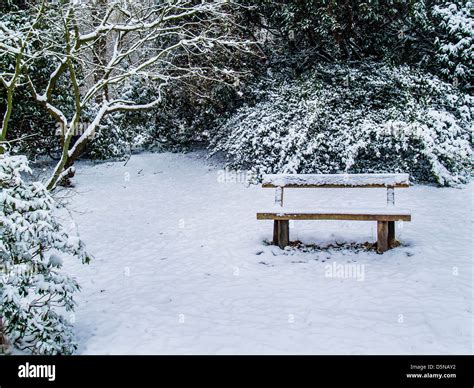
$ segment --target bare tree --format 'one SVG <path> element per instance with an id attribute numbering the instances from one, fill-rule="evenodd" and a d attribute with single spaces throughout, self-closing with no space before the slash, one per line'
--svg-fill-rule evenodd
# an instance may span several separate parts
<path id="1" fill-rule="evenodd" d="M 73 165 L 105 116 L 118 111 L 135 111 L 153 108 L 160 104 L 168 87 L 178 82 L 198 77 L 214 81 L 234 83 L 240 74 L 213 66 L 196 66 L 193 58 L 209 55 L 216 50 L 225 49 L 232 56 L 232 50 L 249 50 L 250 42 L 241 40 L 233 34 L 231 8 L 237 5 L 227 1 L 169 1 L 101 0 L 99 5 L 95 0 L 67 0 L 56 6 L 44 0 L 40 4 L 32 5 L 36 8 L 38 21 L 32 23 L 30 30 L 22 35 L 25 40 L 30 39 L 29 33 L 41 42 L 41 52 L 24 53 L 21 44 L 10 47 L 4 43 L 8 38 L 0 39 L 0 54 L 9 55 L 15 59 L 18 68 L 8 81 L 2 76 L 3 85 L 10 87 L 21 78 L 28 86 L 34 99 L 54 118 L 62 130 L 61 138 L 62 154 L 47 184 L 48 189 L 53 189 L 64 177 L 73 174 Z M 42 88 L 36 85 L 30 74 L 29 56 L 35 57 L 45 54 L 56 61 L 56 68 L 51 74 L 46 86 Z M 145 103 L 123 98 L 123 89 L 133 79 L 141 79 L 156 85 L 156 95 Z M 59 80 L 64 78 L 69 82 L 74 99 L 74 108 L 68 113 L 59 107 L 54 100 Z M 76 141 L 73 140 L 85 111 L 93 111 L 93 117 Z M 8 117 L 4 118 L 2 129 L 2 139 L 6 139 Z M 42 29 L 37 28 L 41 21 Z"/>

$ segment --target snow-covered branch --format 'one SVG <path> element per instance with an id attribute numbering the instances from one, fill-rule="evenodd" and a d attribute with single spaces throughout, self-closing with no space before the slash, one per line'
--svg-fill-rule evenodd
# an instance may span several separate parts
<path id="1" fill-rule="evenodd" d="M 35 81 L 29 76 L 27 68 L 22 70 L 32 95 L 62 127 L 62 155 L 48 184 L 49 189 L 54 188 L 61 178 L 63 171 L 71 166 L 80 154 L 107 114 L 120 111 L 136 111 L 154 108 L 160 105 L 168 87 L 181 80 L 199 78 L 209 81 L 233 81 L 240 75 L 213 66 L 197 65 L 193 59 L 202 58 L 224 48 L 231 51 L 248 49 L 252 42 L 243 41 L 227 30 L 231 19 L 227 9 L 233 4 L 225 0 L 209 2 L 177 1 L 156 2 L 147 0 L 140 2 L 126 0 L 121 2 L 102 0 L 98 2 L 87 1 L 77 2 L 71 0 L 66 2 L 58 9 L 53 5 L 47 4 L 46 31 L 37 31 L 36 38 L 48 49 L 43 52 L 55 61 L 55 66 L 46 84 L 41 87 L 35 85 Z M 157 93 L 146 101 L 137 101 L 132 98 L 123 98 L 123 91 L 133 80 L 146 79 L 154 84 Z M 67 109 L 59 106 L 55 98 L 59 83 L 68 84 L 75 105 Z M 93 117 L 83 133 L 73 142 L 73 136 L 84 112 L 93 113 Z M 9 83 L 8 79 L 0 73 L 2 83 Z M 2 42 L 5 46 L 10 42 Z"/>

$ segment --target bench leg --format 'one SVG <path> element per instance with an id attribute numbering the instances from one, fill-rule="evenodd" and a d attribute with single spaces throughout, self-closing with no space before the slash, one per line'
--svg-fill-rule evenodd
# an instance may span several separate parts
<path id="1" fill-rule="evenodd" d="M 385 252 L 388 248 L 388 221 L 377 221 L 377 253 L 381 253 Z"/>
<path id="2" fill-rule="evenodd" d="M 272 244 L 274 245 L 278 245 L 278 237 L 279 225 L 279 221 L 275 220 L 274 219 L 273 232 L 273 237 Z"/>
<path id="3" fill-rule="evenodd" d="M 278 246 L 282 249 L 289 245 L 289 220 L 279 220 L 278 223 Z"/>
<path id="4" fill-rule="evenodd" d="M 394 247 L 396 242 L 395 235 L 395 222 L 393 221 L 389 221 L 388 224 L 388 247 L 389 249 Z"/>

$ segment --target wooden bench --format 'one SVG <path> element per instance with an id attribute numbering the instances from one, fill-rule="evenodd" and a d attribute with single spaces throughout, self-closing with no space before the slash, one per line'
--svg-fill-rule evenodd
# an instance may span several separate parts
<path id="1" fill-rule="evenodd" d="M 273 244 L 278 245 L 282 249 L 289 244 L 289 220 L 339 220 L 362 221 L 377 221 L 377 252 L 382 253 L 396 245 L 395 232 L 395 221 L 411 221 L 411 215 L 410 211 L 395 207 L 395 188 L 409 188 L 409 174 L 274 174 L 264 176 L 262 188 L 275 188 L 275 208 L 257 213 L 257 220 L 274 220 L 273 239 Z M 326 209 L 322 208 L 298 209 L 283 207 L 283 201 L 284 189 L 291 188 L 387 188 L 387 205 L 379 208 L 359 209 L 350 209 L 338 208 Z"/>

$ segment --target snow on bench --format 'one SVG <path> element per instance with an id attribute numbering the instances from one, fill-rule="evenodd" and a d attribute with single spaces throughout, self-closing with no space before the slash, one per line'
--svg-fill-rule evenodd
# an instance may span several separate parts
<path id="1" fill-rule="evenodd" d="M 262 187 L 268 188 L 285 187 L 291 188 L 302 187 L 391 187 L 409 187 L 409 174 L 268 174 L 263 177 Z"/>
<path id="2" fill-rule="evenodd" d="M 263 177 L 262 188 L 275 188 L 275 208 L 256 213 L 258 220 L 274 220 L 273 243 L 283 248 L 289 244 L 289 220 L 342 220 L 365 221 L 377 221 L 377 252 L 381 253 L 396 245 L 395 234 L 395 221 L 411 221 L 411 214 L 409 210 L 395 207 L 395 201 L 394 188 L 403 187 L 409 187 L 409 174 L 404 174 L 270 174 Z M 309 209 L 299 208 L 289 208 L 283 206 L 283 193 L 285 188 L 368 188 L 387 188 L 387 207 L 357 208 L 344 209 L 340 207 L 336 208 L 313 208 Z"/>

